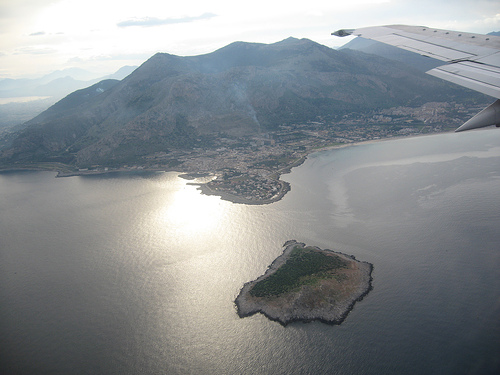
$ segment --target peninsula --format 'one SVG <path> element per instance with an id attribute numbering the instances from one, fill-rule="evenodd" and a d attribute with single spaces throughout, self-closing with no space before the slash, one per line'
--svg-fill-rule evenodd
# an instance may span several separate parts
<path id="1" fill-rule="evenodd" d="M 264 275 L 244 285 L 235 301 L 238 314 L 241 318 L 250 316 L 259 312 L 271 320 L 276 321 L 283 325 L 296 321 L 307 322 L 316 320 L 331 324 L 340 324 L 352 309 L 355 303 L 363 298 L 372 288 L 371 282 L 372 264 L 358 261 L 352 256 L 330 250 L 323 250 L 316 247 L 308 246 L 291 239 L 284 244 L 284 253 L 274 260 Z"/>

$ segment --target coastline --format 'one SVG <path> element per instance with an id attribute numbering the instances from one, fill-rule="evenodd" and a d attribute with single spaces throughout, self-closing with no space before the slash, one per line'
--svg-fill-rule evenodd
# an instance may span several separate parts
<path id="1" fill-rule="evenodd" d="M 299 166 L 305 162 L 309 156 L 315 153 L 379 142 L 439 134 L 440 133 L 433 133 L 429 134 L 418 134 L 407 136 L 389 137 L 342 144 L 338 144 L 307 150 L 297 159 L 293 162 L 279 170 L 270 172 L 267 178 L 275 181 L 279 183 L 279 189 L 272 197 L 264 199 L 253 199 L 228 192 L 210 188 L 207 182 L 189 182 L 186 184 L 197 186 L 201 194 L 211 196 L 218 196 L 223 200 L 237 204 L 256 205 L 264 205 L 274 203 L 282 199 L 291 189 L 290 183 L 280 180 L 282 174 L 290 173 L 293 168 Z M 192 168 L 185 169 L 181 168 L 178 169 L 158 167 L 151 168 L 147 167 L 122 167 L 114 169 L 85 169 L 75 170 L 72 166 L 55 162 L 57 163 L 43 163 L 31 166 L 11 167 L 0 170 L 0 172 L 19 171 L 49 171 L 57 173 L 55 177 L 63 177 L 86 176 L 100 175 L 116 173 L 145 172 L 174 172 L 178 173 L 178 177 L 188 180 L 195 180 L 201 177 L 213 176 L 213 172 L 191 170 Z"/>
<path id="2" fill-rule="evenodd" d="M 278 171 L 273 173 L 273 179 L 279 182 L 281 187 L 278 193 L 270 199 L 260 200 L 255 200 L 247 199 L 244 197 L 222 191 L 213 190 L 205 183 L 189 183 L 187 184 L 197 186 L 201 194 L 211 196 L 218 196 L 223 200 L 237 204 L 258 205 L 264 205 L 274 203 L 282 199 L 291 189 L 290 183 L 281 180 L 280 178 L 282 174 L 290 173 L 292 169 L 301 165 L 305 162 L 310 155 L 320 152 L 357 146 L 387 141 L 396 140 L 434 135 L 442 133 L 434 133 L 432 134 L 417 134 L 409 136 L 388 137 L 384 138 L 342 144 L 338 144 L 309 150 L 294 162 Z M 184 175 L 190 175 L 193 173 L 184 173 Z M 182 178 L 191 179 L 193 178 L 182 177 Z"/>
<path id="3" fill-rule="evenodd" d="M 280 183 L 280 188 L 278 192 L 273 197 L 269 199 L 259 200 L 254 200 L 239 196 L 226 192 L 213 190 L 205 183 L 186 183 L 189 185 L 197 186 L 197 190 L 199 190 L 203 195 L 212 196 L 219 196 L 223 200 L 231 202 L 236 204 L 257 205 L 264 205 L 273 203 L 278 201 L 282 199 L 291 188 L 289 183 L 278 179 L 277 181 Z"/>
<path id="4" fill-rule="evenodd" d="M 281 186 L 279 192 L 270 199 L 260 200 L 253 200 L 240 196 L 226 192 L 211 189 L 206 183 L 189 183 L 187 184 L 197 186 L 201 194 L 209 196 L 218 196 L 223 200 L 237 204 L 258 205 L 264 205 L 274 203 L 282 199 L 291 189 L 290 183 L 281 180 L 280 178 L 282 174 L 290 173 L 292 169 L 301 165 L 307 160 L 308 156 L 318 152 L 322 152 L 331 150 L 344 148 L 386 141 L 424 136 L 434 134 L 420 134 L 418 135 L 408 136 L 392 137 L 342 144 L 328 146 L 316 149 L 312 149 L 308 151 L 294 162 L 278 171 L 273 173 L 273 179 L 279 182 Z M 183 175 L 191 175 L 191 173 L 186 173 Z M 181 177 L 187 179 L 192 180 L 192 178 Z"/>
<path id="5" fill-rule="evenodd" d="M 145 168 L 141 169 L 123 168 L 116 168 L 118 169 L 106 170 L 95 170 L 79 171 L 65 172 L 57 171 L 56 178 L 60 178 L 68 177 L 83 176 L 102 175 L 116 173 L 144 172 L 176 172 L 176 171 L 163 168 Z"/>
<path id="6" fill-rule="evenodd" d="M 373 288 L 372 283 L 373 264 L 359 261 L 352 256 L 330 250 L 323 250 L 316 247 L 310 247 L 325 253 L 332 253 L 350 262 L 351 266 L 355 265 L 359 271 L 359 284 L 355 287 L 350 295 L 343 299 L 334 301 L 330 300 L 321 301 L 320 305 L 313 308 L 303 301 L 308 301 L 308 293 L 313 294 L 317 291 L 309 285 L 302 286 L 298 292 L 287 293 L 283 296 L 273 297 L 254 297 L 250 295 L 250 291 L 254 285 L 275 273 L 288 259 L 293 249 L 297 246 L 305 247 L 305 244 L 290 240 L 285 243 L 283 253 L 274 260 L 263 275 L 252 281 L 245 283 L 234 302 L 237 309 L 238 316 L 242 318 L 251 316 L 257 313 L 261 313 L 269 319 L 277 322 L 284 326 L 293 322 L 304 322 L 319 321 L 327 324 L 338 325 L 342 323 L 357 302 L 362 300 Z M 320 290 L 326 285 L 321 285 Z"/>

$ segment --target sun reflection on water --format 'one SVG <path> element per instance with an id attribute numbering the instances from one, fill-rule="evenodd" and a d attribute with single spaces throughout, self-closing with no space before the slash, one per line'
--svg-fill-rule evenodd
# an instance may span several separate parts
<path id="1" fill-rule="evenodd" d="M 225 202 L 222 202 L 218 197 L 204 196 L 193 186 L 185 185 L 174 193 L 172 201 L 162 209 L 160 216 L 167 226 L 172 230 L 178 230 L 183 232 L 188 235 L 205 233 L 214 231 L 219 224 L 224 212 L 223 206 Z"/>

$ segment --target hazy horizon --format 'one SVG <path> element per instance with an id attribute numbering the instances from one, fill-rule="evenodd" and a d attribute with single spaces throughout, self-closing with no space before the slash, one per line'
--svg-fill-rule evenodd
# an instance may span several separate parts
<path id="1" fill-rule="evenodd" d="M 137 2 L 83 0 L 7 0 L 0 4 L 0 78 L 18 78 L 42 76 L 51 72 L 73 67 L 106 74 L 113 72 L 125 65 L 139 65 L 157 52 L 165 52 L 177 55 L 186 56 L 208 53 L 235 41 L 273 43 L 290 37 L 307 38 L 330 47 L 338 47 L 351 40 L 332 37 L 330 33 L 337 29 L 389 24 L 409 24 L 479 33 L 487 33 L 500 29 L 500 6 L 496 0 L 481 0 L 473 2 L 462 0 L 454 2 L 425 0 L 417 3 L 407 0 L 358 0 L 347 3 L 335 0 L 326 3 L 319 1 L 310 1 L 306 3 L 272 2 L 255 2 L 250 6 L 221 1 L 210 2 L 190 1 L 179 4 L 162 3 L 152 0 Z"/>

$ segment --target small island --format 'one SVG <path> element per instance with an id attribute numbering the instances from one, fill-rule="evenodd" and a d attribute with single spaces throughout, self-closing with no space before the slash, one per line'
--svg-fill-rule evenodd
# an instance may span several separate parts
<path id="1" fill-rule="evenodd" d="M 312 246 L 308 246 L 291 239 L 284 244 L 284 253 L 274 260 L 264 275 L 244 285 L 235 301 L 238 314 L 241 318 L 250 316 L 259 312 L 263 314 L 268 318 L 284 325 L 296 321 L 308 322 L 316 320 L 331 324 L 340 324 L 351 310 L 356 302 L 361 300 L 372 288 L 372 264 L 358 261 L 352 256 L 330 250 L 323 250 Z"/>

